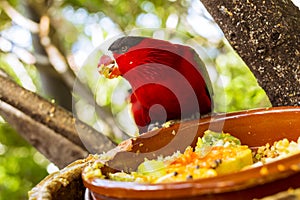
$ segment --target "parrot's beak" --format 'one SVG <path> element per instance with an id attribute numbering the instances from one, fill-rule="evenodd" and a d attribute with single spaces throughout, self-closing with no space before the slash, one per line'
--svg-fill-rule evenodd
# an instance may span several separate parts
<path id="1" fill-rule="evenodd" d="M 116 60 L 111 59 L 111 57 L 107 55 L 103 55 L 100 59 L 99 63 L 98 64 L 98 69 L 99 73 L 103 75 L 107 78 L 111 78 L 109 79 L 115 78 L 121 75 L 121 74 L 118 67 L 116 62 L 114 61 Z"/>

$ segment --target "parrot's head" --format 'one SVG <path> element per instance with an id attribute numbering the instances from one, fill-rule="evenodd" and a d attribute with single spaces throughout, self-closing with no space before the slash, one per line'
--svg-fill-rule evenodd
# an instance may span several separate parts
<path id="1" fill-rule="evenodd" d="M 119 76 L 122 75 L 122 70 L 120 70 L 119 65 L 125 66 L 129 66 L 132 62 L 132 58 L 127 58 L 130 56 L 127 56 L 129 52 L 134 51 L 138 45 L 140 43 L 145 39 L 144 37 L 130 36 L 126 36 L 118 39 L 112 43 L 108 49 L 108 50 L 112 52 L 113 56 L 113 58 L 107 55 L 103 55 L 100 59 L 99 63 L 98 64 L 98 68 L 99 72 L 107 78 L 114 78 Z M 130 61 L 129 64 L 125 62 Z"/>

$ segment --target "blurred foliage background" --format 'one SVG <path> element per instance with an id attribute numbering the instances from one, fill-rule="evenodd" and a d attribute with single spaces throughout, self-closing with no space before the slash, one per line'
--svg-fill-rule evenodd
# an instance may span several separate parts
<path id="1" fill-rule="evenodd" d="M 119 79 L 109 81 L 102 78 L 95 72 L 99 55 L 105 51 L 98 48 L 104 42 L 125 32 L 130 33 L 149 36 L 184 43 L 193 40 L 209 71 L 215 93 L 215 112 L 229 112 L 270 106 L 268 99 L 245 64 L 235 53 L 228 44 L 223 35 L 199 0 L 157 0 L 153 1 L 141 0 L 124 1 L 118 0 L 64 0 L 0 0 L 0 69 L 25 88 L 53 101 L 71 111 L 73 105 L 75 114 L 81 119 L 95 128 L 117 141 L 123 140 L 123 135 L 114 134 L 114 128 L 109 126 L 105 120 L 106 116 L 114 116 L 122 128 L 132 122 L 122 119 L 122 113 L 127 113 L 126 95 L 129 87 L 125 80 Z M 49 173 L 58 169 L 32 147 L 11 128 L 4 120 L 0 117 L 0 199 L 26 199 L 28 191 Z M 74 83 L 79 82 L 86 86 L 87 91 L 91 94 L 96 102 L 96 106 L 80 98 L 73 89 Z M 102 116 L 97 115 L 97 109 L 101 110 Z M 118 90 L 122 91 L 115 95 Z M 171 33 L 181 33 L 175 35 Z"/>

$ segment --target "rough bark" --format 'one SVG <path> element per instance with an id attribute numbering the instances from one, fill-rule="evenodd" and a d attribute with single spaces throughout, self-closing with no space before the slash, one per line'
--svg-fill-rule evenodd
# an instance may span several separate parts
<path id="1" fill-rule="evenodd" d="M 74 161 L 85 157 L 89 154 L 85 149 L 75 144 L 61 135 L 57 134 L 55 131 L 44 125 L 40 124 L 36 121 L 17 109 L 10 105 L 0 100 L 0 113 L 3 118 L 12 126 L 17 130 L 19 134 L 23 137 L 46 157 L 60 168 L 62 168 Z"/>
<path id="2" fill-rule="evenodd" d="M 7 78 L 0 74 L 0 114 L 30 142 L 46 156 L 56 163 L 58 162 L 60 166 L 65 165 L 70 163 L 70 155 L 77 159 L 84 158 L 85 152 L 94 153 L 98 153 L 109 150 L 116 145 L 108 139 L 108 138 L 74 117 L 71 112 L 66 111 L 65 109 L 46 100 L 34 93 L 26 90 Z M 66 153 L 59 153 L 63 145 L 66 152 L 69 147 L 70 152 Z M 72 152 L 81 152 L 76 155 L 72 154 Z"/>
<path id="3" fill-rule="evenodd" d="M 260 86 L 264 89 L 270 100 L 273 106 L 300 105 L 300 13 L 299 9 L 293 4 L 291 0 L 245 0 L 241 1 L 233 0 L 201 0 L 209 12 L 220 27 L 231 45 L 249 67 L 257 79 Z"/>

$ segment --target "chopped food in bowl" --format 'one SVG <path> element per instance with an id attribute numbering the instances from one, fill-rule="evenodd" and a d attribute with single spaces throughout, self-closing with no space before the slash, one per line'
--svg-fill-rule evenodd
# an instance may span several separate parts
<path id="1" fill-rule="evenodd" d="M 268 143 L 253 150 L 246 145 L 242 145 L 239 139 L 227 133 L 219 133 L 207 130 L 202 137 L 199 137 L 195 148 L 188 146 L 182 154 L 178 151 L 173 153 L 173 155 L 150 160 L 146 159 L 138 166 L 137 171 L 127 173 L 122 171 L 111 173 L 105 175 L 101 172 L 101 168 L 104 165 L 100 162 L 96 162 L 85 168 L 83 172 L 83 179 L 98 178 L 108 179 L 116 181 L 147 183 L 153 184 L 158 183 L 164 183 L 177 182 L 195 179 L 207 178 L 235 172 L 252 167 L 258 166 L 290 156 L 300 152 L 300 136 L 297 142 L 289 140 L 285 138 L 275 142 L 271 145 Z M 105 157 L 108 155 L 104 154 L 99 156 Z"/>

